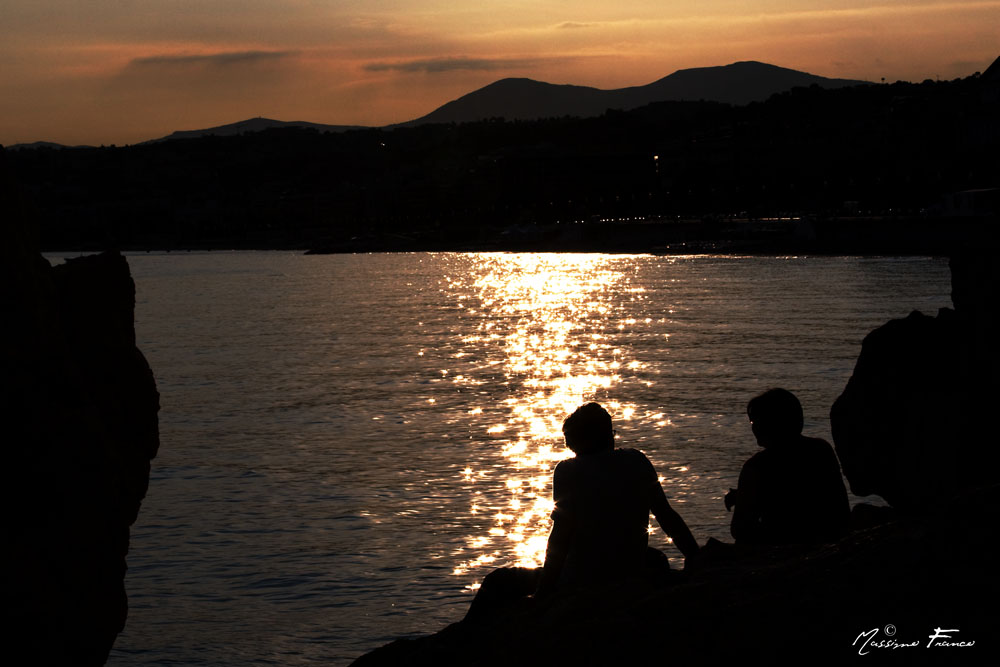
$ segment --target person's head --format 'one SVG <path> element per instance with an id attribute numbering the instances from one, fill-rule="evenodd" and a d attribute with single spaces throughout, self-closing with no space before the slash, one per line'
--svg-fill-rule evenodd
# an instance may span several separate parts
<path id="1" fill-rule="evenodd" d="M 751 399 L 747 406 L 747 412 L 753 432 L 760 446 L 766 447 L 790 440 L 801 434 L 804 423 L 803 411 L 799 400 L 790 392 L 784 389 L 776 388 L 767 391 Z"/>
<path id="2" fill-rule="evenodd" d="M 614 448 L 614 434 L 611 417 L 605 409 L 594 401 L 579 407 L 564 421 L 562 429 L 568 447 L 576 454 L 588 454 Z"/>

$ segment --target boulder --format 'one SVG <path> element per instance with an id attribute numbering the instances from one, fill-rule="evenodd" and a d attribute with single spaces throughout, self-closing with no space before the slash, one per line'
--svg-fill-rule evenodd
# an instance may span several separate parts
<path id="1" fill-rule="evenodd" d="M 942 309 L 935 318 L 915 311 L 906 318 L 889 322 L 867 335 L 851 379 L 831 409 L 831 427 L 836 450 L 852 492 L 860 497 L 877 494 L 901 512 L 925 512 L 941 499 L 994 482 L 998 458 L 990 423 L 996 392 L 992 385 L 998 369 L 996 348 L 997 274 L 986 253 L 962 253 L 952 259 L 954 309 Z"/>

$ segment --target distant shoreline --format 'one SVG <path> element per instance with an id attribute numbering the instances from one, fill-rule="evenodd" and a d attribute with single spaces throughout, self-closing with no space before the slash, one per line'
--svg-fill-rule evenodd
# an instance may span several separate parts
<path id="1" fill-rule="evenodd" d="M 193 240 L 188 243 L 156 239 L 120 245 L 116 249 L 126 252 L 287 251 L 313 255 L 424 252 L 511 252 L 645 254 L 670 256 L 710 254 L 714 255 L 921 256 L 946 256 L 963 247 L 996 244 L 1000 221 L 995 215 L 989 216 L 812 218 L 808 216 L 754 220 L 746 219 L 726 219 L 587 222 L 540 225 L 516 225 L 500 228 L 484 228 L 460 238 L 446 231 L 422 230 L 406 234 L 374 234 L 349 238 L 316 240 L 284 237 L 235 237 Z M 110 248 L 106 245 L 87 243 L 44 248 L 42 252 L 95 252 Z"/>

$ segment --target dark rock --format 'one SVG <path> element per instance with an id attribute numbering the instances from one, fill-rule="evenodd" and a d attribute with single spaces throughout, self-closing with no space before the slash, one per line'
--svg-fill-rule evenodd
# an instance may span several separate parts
<path id="1" fill-rule="evenodd" d="M 867 503 L 858 503 L 851 509 L 850 522 L 849 527 L 850 531 L 864 530 L 891 522 L 897 519 L 897 512 L 891 507 L 881 506 L 877 506 Z"/>
<path id="2" fill-rule="evenodd" d="M 38 253 L 33 231 L 4 165 L 0 162 L 0 190 L 8 216 L 0 249 L 0 296 L 5 317 L 2 337 L 2 404 L 6 461 L 5 502 L 8 548 L 6 599 L 15 619 L 8 627 L 26 654 L 15 664 L 56 665 L 104 665 L 117 634 L 123 629 L 128 609 L 124 585 L 130 525 L 134 522 L 149 480 L 149 462 L 158 449 L 158 397 L 152 372 L 136 345 L 133 326 L 134 286 L 126 260 L 116 252 L 80 258 L 54 268 Z"/>
<path id="3" fill-rule="evenodd" d="M 923 512 L 943 498 L 993 482 L 999 462 L 989 422 L 995 406 L 996 348 L 997 276 L 986 253 L 967 253 L 952 259 L 954 311 L 945 308 L 934 318 L 915 312 L 903 320 L 893 320 L 870 333 L 865 339 L 852 377 L 831 410 L 831 427 L 836 449 L 853 494 L 863 496 L 878 494 L 901 512 Z"/>
<path id="4" fill-rule="evenodd" d="M 951 495 L 959 485 L 955 478 L 960 451 L 944 444 L 960 440 L 962 424 L 949 416 L 961 414 L 965 401 L 960 391 L 959 336 L 951 312 L 943 310 L 937 318 L 914 312 L 907 318 L 889 322 L 866 336 L 852 378 L 831 410 L 831 427 L 837 453 L 852 492 L 859 496 L 878 494 L 898 509 L 916 509 L 928 506 L 943 493 Z"/>
<path id="5" fill-rule="evenodd" d="M 920 648 L 906 651 L 880 650 L 866 657 L 876 664 L 992 664 L 999 652 L 993 639 L 998 613 L 993 602 L 1000 588 L 993 563 L 998 488 L 994 487 L 947 501 L 923 519 L 891 522 L 854 532 L 836 544 L 813 547 L 731 547 L 675 585 L 653 585 L 637 579 L 629 584 L 565 592 L 540 602 L 529 600 L 487 625 L 461 621 L 432 636 L 398 640 L 357 659 L 355 667 L 475 665 L 625 665 L 667 662 L 678 665 L 772 664 L 858 664 L 857 637 L 877 627 L 883 640 L 885 626 L 894 625 L 898 642 L 920 641 Z M 973 648 L 932 651 L 924 647 L 936 627 L 958 628 L 957 638 L 977 643 Z M 947 534 L 941 535 L 940 525 L 950 525 Z"/>

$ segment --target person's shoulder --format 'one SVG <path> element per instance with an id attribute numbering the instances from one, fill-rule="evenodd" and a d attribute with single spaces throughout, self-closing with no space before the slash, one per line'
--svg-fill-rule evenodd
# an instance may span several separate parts
<path id="1" fill-rule="evenodd" d="M 840 473 L 840 463 L 833 447 L 825 439 L 802 436 L 799 444 L 800 456 L 804 464 L 828 471 L 836 471 L 838 476 Z"/>
<path id="2" fill-rule="evenodd" d="M 651 475 L 655 477 L 655 469 L 652 463 L 642 451 L 632 448 L 615 449 L 615 454 L 626 469 L 640 472 L 644 475 Z"/>
<path id="3" fill-rule="evenodd" d="M 804 436 L 800 436 L 800 440 L 799 447 L 808 451 L 813 454 L 825 456 L 834 453 L 833 447 L 826 440 L 819 438 Z"/>
<path id="4" fill-rule="evenodd" d="M 557 474 L 561 472 L 567 472 L 573 469 L 575 466 L 577 459 L 576 457 L 571 457 L 562 460 L 557 463 L 554 469 L 554 474 Z"/>
<path id="5" fill-rule="evenodd" d="M 614 450 L 615 455 L 625 460 L 644 461 L 649 461 L 648 457 L 640 450 L 632 448 L 619 448 Z"/>
<path id="6" fill-rule="evenodd" d="M 572 485 L 573 481 L 576 476 L 575 471 L 575 465 L 576 457 L 561 460 L 553 470 L 553 481 L 554 491 L 558 491 L 558 489 L 565 489 L 568 485 Z"/>
<path id="7" fill-rule="evenodd" d="M 752 468 L 769 465 L 771 461 L 775 458 L 776 453 L 773 449 L 762 448 L 753 454 L 744 464 L 743 468 Z"/>

